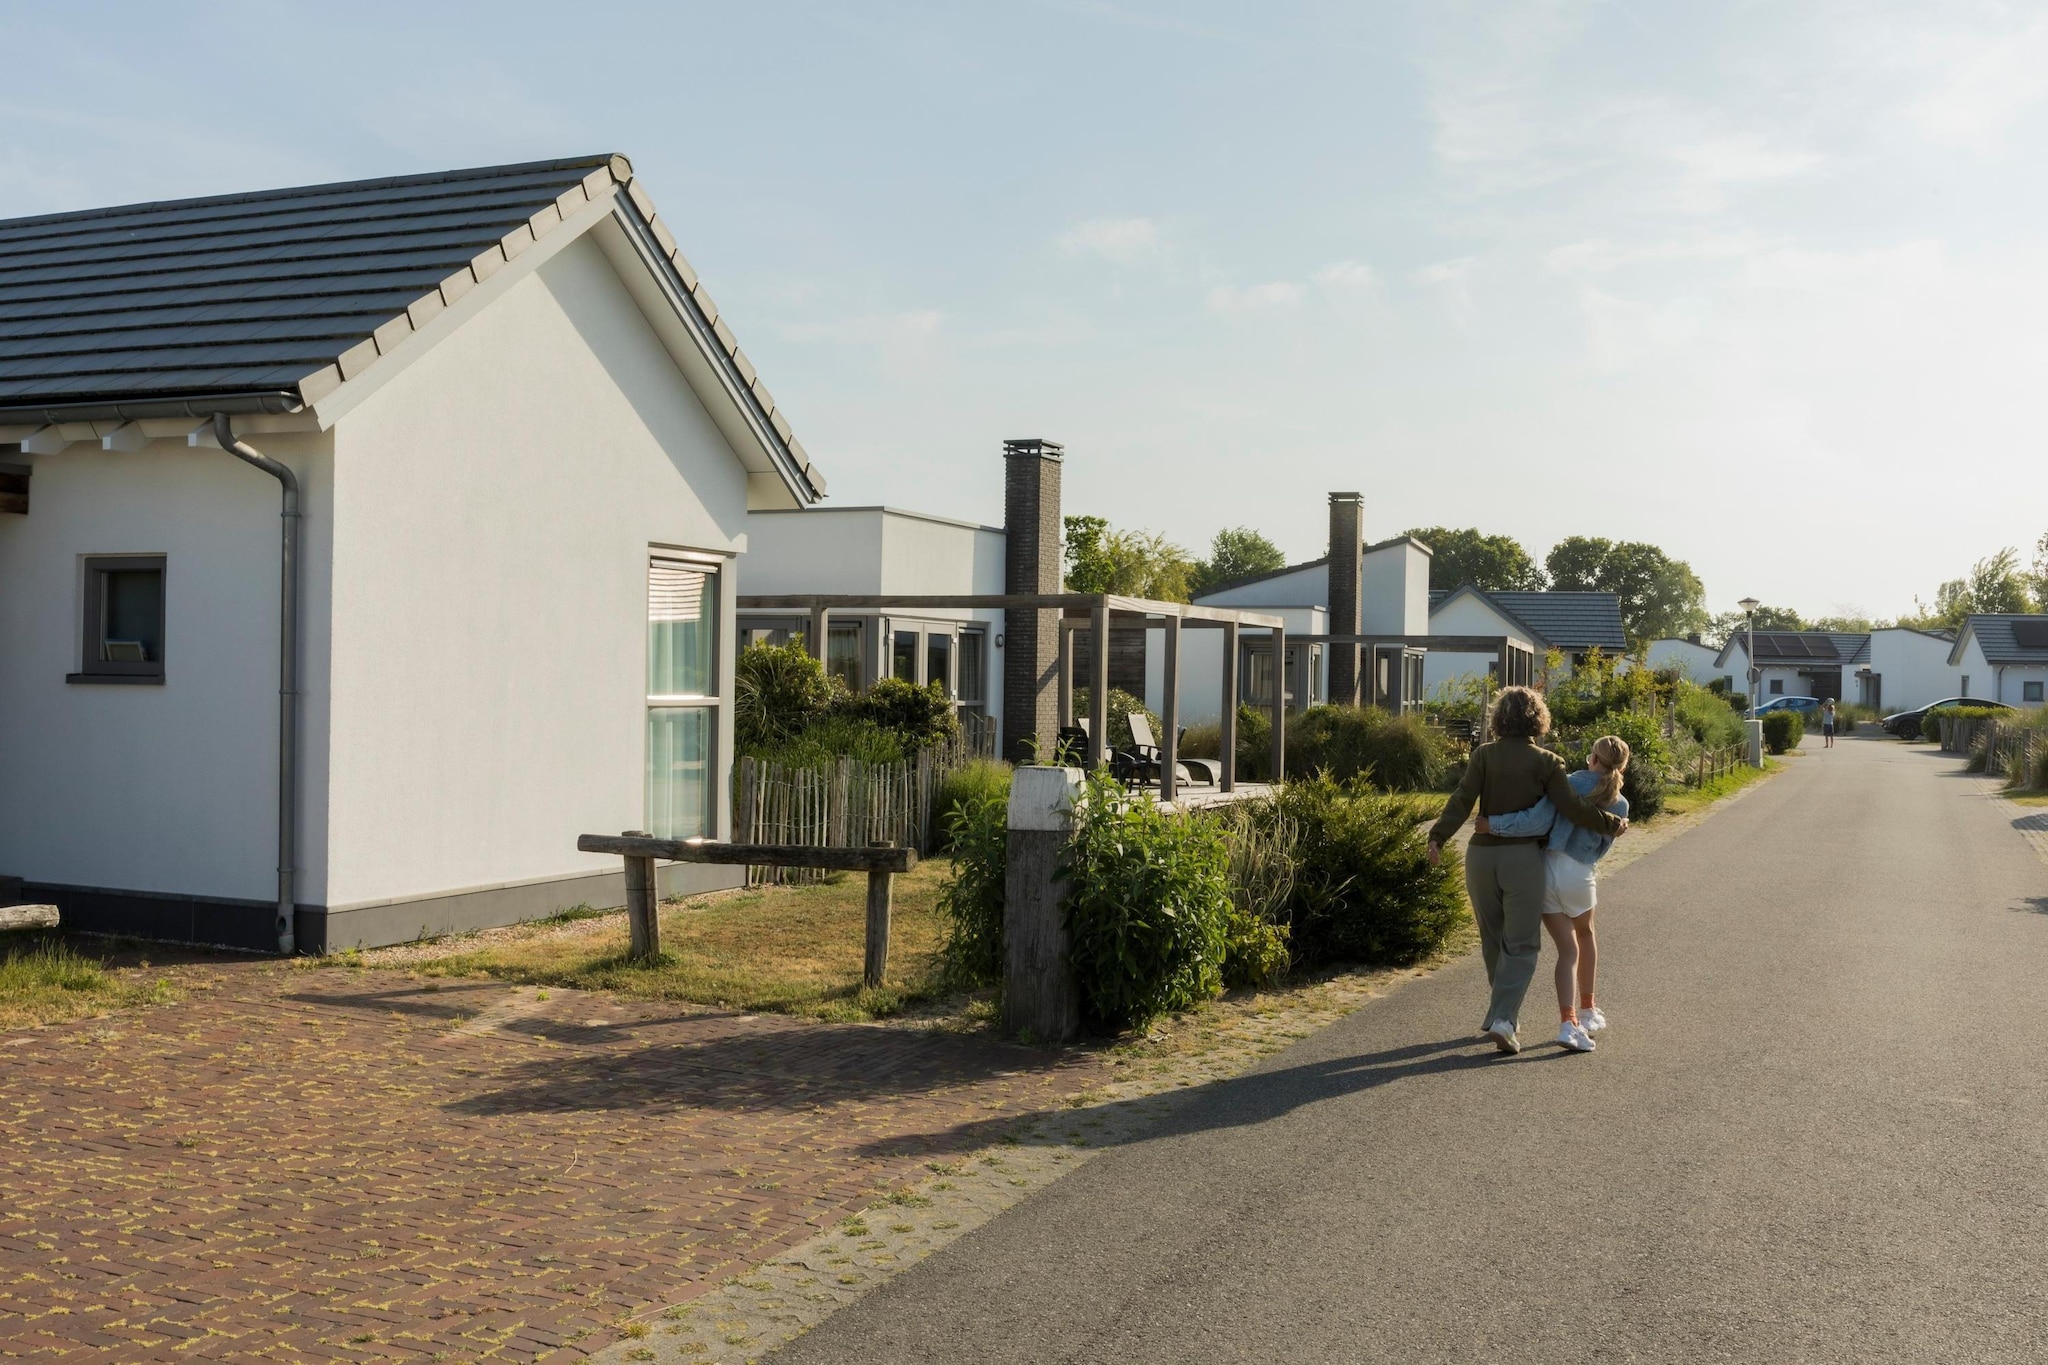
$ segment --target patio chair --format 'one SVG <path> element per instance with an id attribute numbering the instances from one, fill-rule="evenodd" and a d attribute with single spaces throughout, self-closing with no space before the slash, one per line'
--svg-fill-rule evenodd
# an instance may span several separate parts
<path id="1" fill-rule="evenodd" d="M 1129 715 L 1128 720 L 1134 742 L 1132 754 L 1146 767 L 1150 780 L 1158 780 L 1163 755 L 1147 717 L 1135 711 Z M 1218 774 L 1208 760 L 1179 757 L 1177 761 L 1177 773 L 1190 782 L 1201 782 L 1212 786 L 1218 783 Z M 1177 738 L 1184 741 L 1186 730 L 1184 726 L 1179 729 Z"/>

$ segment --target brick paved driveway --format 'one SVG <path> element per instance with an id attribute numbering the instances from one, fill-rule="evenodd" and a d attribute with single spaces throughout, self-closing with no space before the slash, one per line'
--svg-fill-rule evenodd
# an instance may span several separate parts
<path id="1" fill-rule="evenodd" d="M 0 1038 L 0 1357 L 45 1360 L 571 1360 L 618 1338 L 623 1318 L 714 1284 L 919 1172 L 928 1157 L 986 1141 L 988 1120 L 1055 1105 L 1099 1076 L 1096 1065 L 960 1037 L 705 1011 L 482 983 L 423 983 L 398 972 L 238 963 L 186 968 L 210 986 L 180 1004 Z"/>

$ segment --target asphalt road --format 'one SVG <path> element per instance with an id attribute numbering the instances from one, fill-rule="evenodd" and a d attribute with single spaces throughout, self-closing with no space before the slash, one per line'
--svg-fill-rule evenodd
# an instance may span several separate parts
<path id="1" fill-rule="evenodd" d="M 2048 868 L 1955 760 L 1891 741 L 1853 739 L 1821 753 L 1817 741 L 1784 772 L 1602 885 L 1602 1003 L 1615 1022 L 1596 1055 L 1567 1055 L 1548 1042 L 1506 1059 L 1474 1040 L 1485 992 L 1476 957 L 1410 984 L 1194 1102 L 1149 1139 L 1105 1155 L 849 1307 L 775 1357 L 776 1365 L 938 1362 L 1474 1361 L 2043 1362 L 2048 1348 Z M 1548 949 L 1522 1025 L 1526 1042 L 1554 1031 Z"/>

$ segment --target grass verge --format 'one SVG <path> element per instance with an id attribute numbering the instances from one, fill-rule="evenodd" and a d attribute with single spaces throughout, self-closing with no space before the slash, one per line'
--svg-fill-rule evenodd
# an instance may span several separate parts
<path id="1" fill-rule="evenodd" d="M 624 996 L 687 1002 L 742 1010 L 787 1013 L 841 1022 L 886 1017 L 941 994 L 937 951 L 943 929 L 935 898 L 951 862 L 933 858 L 895 880 L 889 969 L 882 989 L 866 990 L 861 983 L 865 933 L 866 877 L 846 874 L 824 884 L 759 888 L 669 903 L 661 911 L 662 956 L 651 964 L 627 961 L 628 932 L 623 912 L 574 916 L 431 945 L 392 950 L 393 964 L 433 977 L 483 976 L 509 982 L 615 992 Z M 364 955 L 363 965 L 383 965 L 384 952 Z"/>
<path id="2" fill-rule="evenodd" d="M 1698 787 L 1669 787 L 1660 816 L 1683 815 L 1702 809 L 1768 776 L 1782 767 L 1782 758 L 1766 756 L 1764 769 L 1740 767 Z"/>
<path id="3" fill-rule="evenodd" d="M 169 979 L 149 977 L 144 969 L 113 969 L 101 958 L 80 953 L 60 938 L 15 933 L 0 941 L 0 1030 L 46 1025 L 141 1005 L 170 1003 L 180 996 Z"/>

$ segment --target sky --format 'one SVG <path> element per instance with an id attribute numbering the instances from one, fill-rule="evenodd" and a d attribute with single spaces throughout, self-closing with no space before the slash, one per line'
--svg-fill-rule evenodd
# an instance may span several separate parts
<path id="1" fill-rule="evenodd" d="M 1363 491 L 1368 535 L 1439 523 L 1514 535 L 1537 553 L 1573 533 L 1650 541 L 1694 566 L 1716 612 L 1748 594 L 1810 614 L 1898 614 L 1999 547 L 2031 548 L 2048 528 L 2048 5 L 1842 3 L 1155 4 L 1014 0 L 1001 4 L 572 4 L 0 3 L 0 49 L 13 55 L 0 105 L 0 216 L 609 151 L 627 154 L 842 505 L 880 504 L 999 522 L 1002 439 L 1037 435 L 1066 444 L 1065 509 L 1164 534 L 1199 554 L 1219 527 L 1253 526 L 1298 560 L 1322 554 L 1329 490 Z"/>

